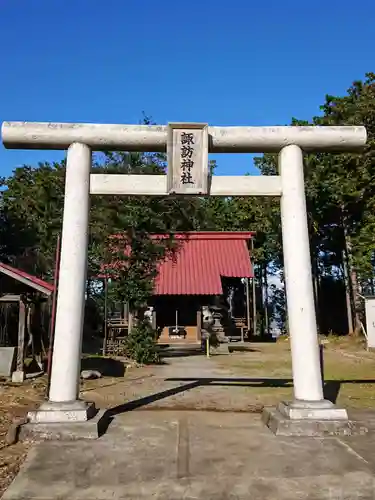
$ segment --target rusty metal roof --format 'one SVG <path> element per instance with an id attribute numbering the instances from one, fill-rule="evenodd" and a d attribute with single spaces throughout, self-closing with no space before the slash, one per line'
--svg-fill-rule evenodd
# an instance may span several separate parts
<path id="1" fill-rule="evenodd" d="M 53 285 L 43 280 L 21 270 L 13 267 L 7 264 L 0 262 L 0 272 L 22 283 L 47 295 L 50 295 L 54 289 Z"/>
<path id="2" fill-rule="evenodd" d="M 191 232 L 174 236 L 180 241 L 175 253 L 159 263 L 158 268 L 158 275 L 155 282 L 154 295 L 219 295 L 223 293 L 221 277 L 253 278 L 253 269 L 251 263 L 247 242 L 255 234 L 251 232 Z"/>

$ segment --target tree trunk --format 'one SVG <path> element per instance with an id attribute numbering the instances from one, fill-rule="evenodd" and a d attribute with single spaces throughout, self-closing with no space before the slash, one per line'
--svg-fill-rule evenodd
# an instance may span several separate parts
<path id="1" fill-rule="evenodd" d="M 353 293 L 354 309 L 354 334 L 359 335 L 361 331 L 361 327 L 360 314 L 361 303 L 359 295 L 359 290 L 357 273 L 354 267 L 350 265 L 350 273 Z"/>
<path id="2" fill-rule="evenodd" d="M 258 287 L 259 295 L 259 299 L 260 321 L 261 319 L 260 326 L 260 335 L 264 337 L 265 329 L 265 323 L 264 318 L 265 320 L 264 303 L 264 292 L 263 271 L 263 265 L 261 262 L 258 269 L 259 289 Z"/>
<path id="3" fill-rule="evenodd" d="M 311 268 L 312 274 L 313 288 L 315 311 L 316 320 L 317 328 L 317 333 L 320 334 L 320 319 L 319 296 L 319 271 L 317 254 L 318 242 L 317 232 L 315 230 L 312 212 L 309 208 L 308 215 L 308 220 L 310 239 Z"/>
<path id="4" fill-rule="evenodd" d="M 265 331 L 268 336 L 270 332 L 269 324 L 268 303 L 269 303 L 268 296 L 268 286 L 267 267 L 267 263 L 265 263 L 263 267 L 264 273 L 264 301 L 265 321 Z"/>
<path id="5" fill-rule="evenodd" d="M 91 279 L 92 278 L 88 277 L 86 279 L 86 300 L 88 301 L 90 298 L 91 280 Z"/>
<path id="6" fill-rule="evenodd" d="M 354 329 L 353 326 L 353 313 L 351 295 L 351 291 L 350 280 L 348 270 L 348 265 L 346 252 L 345 248 L 342 253 L 343 273 L 345 290 L 346 302 L 347 315 L 348 329 L 348 334 L 353 334 Z"/>
<path id="7" fill-rule="evenodd" d="M 320 320 L 319 297 L 319 270 L 317 262 L 317 259 L 315 255 L 315 249 L 313 249 L 312 254 L 312 270 L 313 284 L 313 288 L 315 308 L 318 335 L 320 332 Z"/>
<path id="8" fill-rule="evenodd" d="M 350 296 L 350 300 L 352 312 L 352 331 L 354 335 L 358 335 L 361 331 L 360 312 L 360 308 L 361 304 L 359 294 L 358 282 L 357 273 L 353 265 L 352 246 L 351 239 L 347 231 L 346 224 L 345 216 L 343 212 L 343 222 L 344 244 L 347 266 L 347 270 Z"/>

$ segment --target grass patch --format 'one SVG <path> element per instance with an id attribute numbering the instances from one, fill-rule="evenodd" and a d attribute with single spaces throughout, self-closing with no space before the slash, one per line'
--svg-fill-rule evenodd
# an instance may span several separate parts
<path id="1" fill-rule="evenodd" d="M 365 351 L 361 340 L 350 337 L 335 337 L 332 343 L 330 335 L 325 343 L 323 352 L 324 366 L 325 390 L 329 396 L 336 400 L 337 404 L 349 408 L 375 408 L 375 353 Z M 292 383 L 284 382 L 292 379 L 292 368 L 289 341 L 283 339 L 275 344 L 257 344 L 258 352 L 234 353 L 228 356 L 223 356 L 216 360 L 221 367 L 231 372 L 233 376 L 243 377 L 248 380 L 264 378 L 263 382 L 255 382 L 248 387 L 249 397 L 261 402 L 266 405 L 276 405 L 280 400 L 292 398 L 293 392 Z"/>

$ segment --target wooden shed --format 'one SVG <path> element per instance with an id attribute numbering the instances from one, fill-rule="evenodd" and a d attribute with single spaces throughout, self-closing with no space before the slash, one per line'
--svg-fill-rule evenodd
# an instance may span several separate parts
<path id="1" fill-rule="evenodd" d="M 41 354 L 40 349 L 44 350 L 44 340 L 48 334 L 49 316 L 49 305 L 43 307 L 43 303 L 49 302 L 54 290 L 53 285 L 39 278 L 5 263 L 0 262 L 0 349 L 13 349 L 16 353 L 15 369 L 11 376 L 14 381 L 23 381 L 25 375 L 24 370 L 25 343 L 27 334 L 32 353 Z M 35 332 L 40 344 L 35 352 L 34 337 Z"/>

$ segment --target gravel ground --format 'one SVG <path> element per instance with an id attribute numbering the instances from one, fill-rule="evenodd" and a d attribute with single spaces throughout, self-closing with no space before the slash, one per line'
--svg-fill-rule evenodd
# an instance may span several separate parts
<path id="1" fill-rule="evenodd" d="M 94 401 L 99 408 L 116 408 L 116 412 L 122 413 L 133 409 L 148 410 L 158 409 L 250 412 L 260 412 L 263 407 L 260 401 L 249 396 L 249 379 L 234 379 L 236 372 L 230 369 L 219 367 L 217 361 L 221 356 L 214 356 L 208 359 L 201 355 L 166 359 L 165 365 L 130 369 L 126 378 L 118 381 L 114 379 L 105 386 L 99 387 L 94 386 L 82 393 L 83 398 L 89 401 Z"/>

